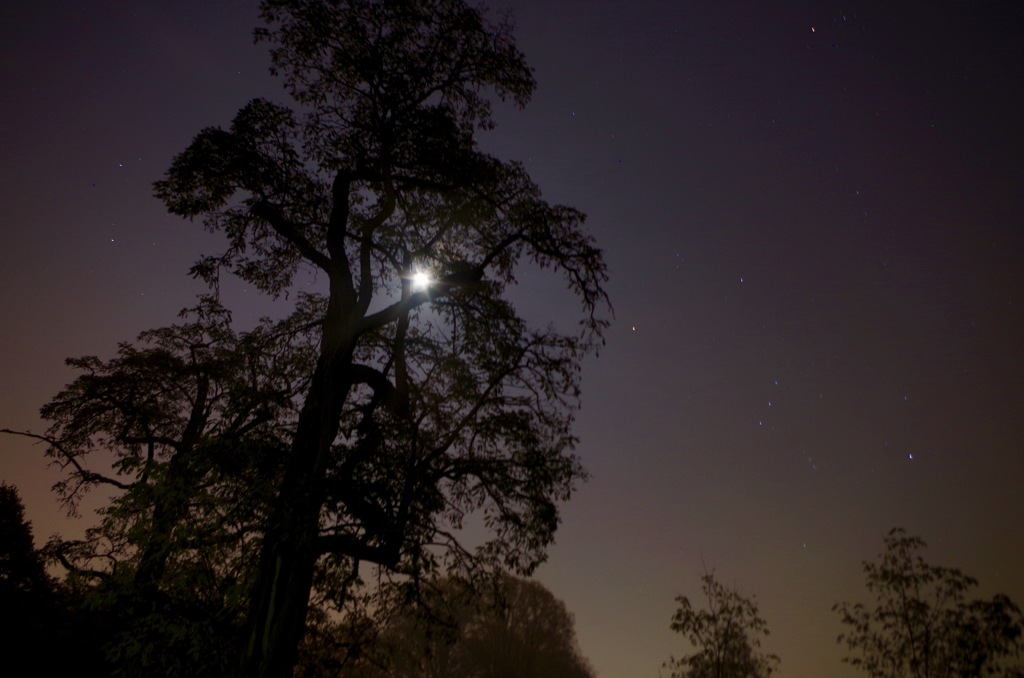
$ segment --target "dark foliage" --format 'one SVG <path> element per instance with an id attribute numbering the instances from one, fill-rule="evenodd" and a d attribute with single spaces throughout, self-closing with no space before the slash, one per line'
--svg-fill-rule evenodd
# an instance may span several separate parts
<path id="1" fill-rule="evenodd" d="M 67 361 L 82 373 L 41 410 L 52 423 L 45 435 L 24 434 L 47 442 L 49 457 L 67 473 L 56 488 L 70 512 L 75 513 L 84 494 L 98 487 L 114 492 L 111 501 L 101 511 L 102 521 L 78 541 L 51 539 L 44 554 L 64 566 L 82 613 L 102 617 L 107 633 L 96 645 L 107 653 L 115 675 L 224 675 L 234 670 L 255 566 L 256 539 L 280 471 L 295 417 L 295 394 L 304 387 L 313 354 L 308 327 L 315 303 L 303 299 L 292 316 L 281 322 L 266 321 L 242 335 L 232 331 L 229 314 L 210 298 L 185 314 L 188 322 L 143 333 L 136 344 L 123 343 L 112 360 L 88 356 Z"/>
<path id="2" fill-rule="evenodd" d="M 83 607 L 81 598 L 70 589 L 60 585 L 46 573 L 44 556 L 34 548 L 31 526 L 24 518 L 24 509 L 16 487 L 0 483 L 0 634 L 4 648 L 3 665 L 9 669 L 16 667 L 32 667 L 33 674 L 52 675 L 109 676 L 109 668 L 98 648 L 106 628 L 104 617 L 90 612 Z"/>
<path id="3" fill-rule="evenodd" d="M 460 0 L 420 0 L 416 2 L 266 0 L 257 39 L 270 43 L 273 64 L 295 103 L 294 109 L 261 99 L 242 107 L 229 129 L 206 128 L 176 160 L 155 191 L 174 214 L 202 218 L 208 228 L 227 235 L 228 249 L 199 260 L 192 271 L 215 286 L 225 269 L 274 296 L 289 288 L 303 267 L 325 276 L 329 289 L 319 320 L 319 352 L 304 393 L 276 499 L 268 515 L 252 610 L 245 669 L 249 675 L 289 676 L 318 577 L 333 584 L 319 589 L 326 601 L 343 610 L 362 563 L 370 563 L 403 587 L 438 569 L 506 568 L 526 573 L 540 562 L 558 523 L 557 501 L 566 500 L 581 473 L 570 428 L 578 392 L 578 361 L 600 338 L 605 272 L 601 254 L 581 229 L 581 213 L 545 202 L 521 166 L 485 155 L 476 148 L 475 134 L 492 126 L 488 94 L 526 103 L 534 81 L 504 22 L 495 23 Z M 584 305 L 580 334 L 531 329 L 503 295 L 520 265 L 556 269 Z M 479 511 L 492 538 L 475 548 L 466 548 L 459 535 L 465 516 Z M 416 272 L 428 273 L 434 282 L 419 290 L 411 283 Z"/>
<path id="4" fill-rule="evenodd" d="M 594 673 L 577 648 L 573 618 L 564 605 L 539 583 L 504 574 L 492 579 L 473 583 L 448 578 L 432 583 L 417 604 L 397 606 L 378 627 L 378 633 L 362 646 L 360 656 L 349 662 L 340 674 L 344 678 L 592 678 Z"/>
<path id="5" fill-rule="evenodd" d="M 121 675 L 226 675 L 242 664 L 244 675 L 291 676 L 305 631 L 330 627 L 339 613 L 351 629 L 360 625 L 359 610 L 420 596 L 419 583 L 445 571 L 474 578 L 503 569 L 527 574 L 543 560 L 559 522 L 558 508 L 583 476 L 571 428 L 579 395 L 579 361 L 600 343 L 607 304 L 603 256 L 582 229 L 583 214 L 545 201 L 521 165 L 482 154 L 474 136 L 492 127 L 490 99 L 497 96 L 525 105 L 535 83 L 507 25 L 458 0 L 264 0 L 257 39 L 269 43 L 273 64 L 292 99 L 292 107 L 257 99 L 242 107 L 228 128 L 203 129 L 154 188 L 171 213 L 195 219 L 226 237 L 226 250 L 199 258 L 192 270 L 214 290 L 181 324 L 147 332 L 106 361 L 92 356 L 68 361 L 82 374 L 42 410 L 52 427 L 43 435 L 21 433 L 47 442 L 49 456 L 67 472 L 57 489 L 72 513 L 84 492 L 102 486 L 113 498 L 82 541 L 53 540 L 46 552 L 70 571 L 70 581 L 113 625 L 104 647 Z M 293 315 L 239 334 L 215 298 L 225 270 L 271 295 L 295 294 L 296 275 L 312 271 L 326 283 L 326 295 L 298 295 Z M 583 305 L 579 329 L 533 328 L 505 296 L 523 266 L 554 270 Z M 463 528 L 470 514 L 485 528 L 467 541 Z M 412 284 L 416 273 L 431 277 L 423 287 Z"/>
<path id="6" fill-rule="evenodd" d="M 1007 596 L 997 595 L 989 600 L 971 599 L 967 596 L 978 581 L 956 569 L 928 564 L 919 553 L 926 546 L 923 541 L 897 528 L 890 531 L 884 540 L 886 548 L 876 563 L 864 562 L 868 591 L 877 598 L 873 607 L 857 603 L 838 603 L 833 609 L 839 613 L 847 630 L 837 639 L 853 653 L 843 660 L 877 678 L 894 678 L 906 676 L 917 678 L 970 678 L 995 675 L 1020 676 L 1021 667 L 1009 668 L 1004 662 L 1021 654 L 1024 619 L 1019 608 Z"/>
<path id="7" fill-rule="evenodd" d="M 754 600 L 722 585 L 711 572 L 703 575 L 701 588 L 706 602 L 706 609 L 695 609 L 688 596 L 680 596 L 675 599 L 681 605 L 672 618 L 671 629 L 685 636 L 696 651 L 678 658 L 673 658 L 664 665 L 670 669 L 672 678 L 765 678 L 777 670 L 780 660 L 775 654 L 765 654 L 760 651 L 761 637 L 768 635 L 767 623 L 760 617 Z"/>

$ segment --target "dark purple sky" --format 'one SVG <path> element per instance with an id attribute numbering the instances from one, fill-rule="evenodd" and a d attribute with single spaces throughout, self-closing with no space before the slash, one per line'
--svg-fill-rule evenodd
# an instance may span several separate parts
<path id="1" fill-rule="evenodd" d="M 864 597 L 859 561 L 876 556 L 885 532 L 897 524 L 928 540 L 931 561 L 961 568 L 981 580 L 983 593 L 1002 591 L 1024 604 L 1024 40 L 1024 5 L 1017 0 L 944 2 L 516 1 L 517 34 L 540 85 L 526 112 L 500 111 L 498 130 L 480 139 L 494 153 L 523 160 L 550 199 L 583 209 L 610 262 L 616 319 L 601 357 L 587 362 L 578 432 L 592 477 L 567 507 L 558 543 L 538 575 L 576 614 L 580 645 L 603 678 L 655 677 L 662 661 L 687 649 L 667 627 L 677 593 L 697 593 L 704 561 L 725 582 L 757 596 L 786 678 L 856 675 L 841 664 L 833 602 Z M 117 342 L 171 321 L 201 288 L 185 274 L 193 258 L 217 244 L 198 227 L 165 215 L 149 187 L 202 126 L 224 125 L 251 96 L 282 97 L 251 37 L 256 2 L 191 0 L 174 2 L 4 3 L 0 12 L 0 427 L 42 429 L 35 412 L 74 375 L 61 363 L 69 355 L 111 355 Z M 35 445 L 0 436 L 0 479 L 19 485 L 40 542 L 52 533 L 81 531 L 90 519 L 65 522 L 47 488 L 55 479 Z M 575 311 L 550 278 L 527 278 L 522 304 L 541 323 Z M 274 308 L 237 284 L 227 291 L 242 324 Z"/>

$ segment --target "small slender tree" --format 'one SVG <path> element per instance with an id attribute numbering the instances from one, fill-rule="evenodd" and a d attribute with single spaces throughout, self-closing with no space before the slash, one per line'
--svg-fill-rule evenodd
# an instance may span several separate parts
<path id="1" fill-rule="evenodd" d="M 702 575 L 702 590 L 706 603 L 706 609 L 695 609 L 688 596 L 680 596 L 675 599 L 681 605 L 672 618 L 671 629 L 685 636 L 696 651 L 680 658 L 672 658 L 664 665 L 672 671 L 671 678 L 762 678 L 771 675 L 781 662 L 775 654 L 765 654 L 760 651 L 762 637 L 768 635 L 767 623 L 759 614 L 755 601 L 720 583 L 712 572 Z"/>
<path id="2" fill-rule="evenodd" d="M 972 678 L 992 675 L 1021 676 L 1021 667 L 1009 668 L 1002 663 L 1021 654 L 1024 619 L 1019 608 L 1007 596 L 997 595 L 989 600 L 971 600 L 967 595 L 979 582 L 954 568 L 931 565 L 919 554 L 926 546 L 922 539 L 907 535 L 903 529 L 893 528 L 885 538 L 885 549 L 878 562 L 864 562 L 868 590 L 877 600 L 873 607 L 858 603 L 840 602 L 833 607 L 848 629 L 837 638 L 853 653 L 843 660 L 876 678 Z"/>

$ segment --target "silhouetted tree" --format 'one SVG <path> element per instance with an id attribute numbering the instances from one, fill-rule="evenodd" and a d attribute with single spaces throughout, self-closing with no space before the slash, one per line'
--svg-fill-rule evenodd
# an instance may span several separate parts
<path id="1" fill-rule="evenodd" d="M 366 649 L 367 661 L 356 663 L 343 675 L 347 678 L 592 678 L 594 674 L 588 663 L 580 654 L 576 643 L 573 618 L 564 605 L 540 583 L 501 574 L 495 581 L 473 585 L 451 579 L 441 580 L 424 598 L 419 606 L 402 606 L 382 627 L 373 647 Z"/>
<path id="2" fill-rule="evenodd" d="M 875 607 L 843 602 L 833 606 L 849 629 L 837 638 L 854 654 L 843 660 L 877 678 L 894 678 L 908 676 L 916 678 L 970 678 L 989 675 L 1022 676 L 1020 668 L 1011 669 L 1001 666 L 1001 660 L 1019 655 L 1024 621 L 1019 608 L 1006 596 L 998 595 L 989 600 L 971 600 L 966 597 L 977 581 L 956 569 L 928 564 L 919 553 L 926 545 L 920 538 L 907 535 L 903 529 L 893 528 L 885 538 L 885 549 L 877 563 L 864 562 L 868 591 L 876 597 Z"/>
<path id="3" fill-rule="evenodd" d="M 403 585 L 440 569 L 506 568 L 527 574 L 541 560 L 559 522 L 557 502 L 567 499 L 581 472 L 571 428 L 578 392 L 579 361 L 595 344 L 605 323 L 596 315 L 606 300 L 603 256 L 581 229 L 583 214 L 545 202 L 522 166 L 480 153 L 474 135 L 493 126 L 487 92 L 525 105 L 535 82 L 505 23 L 491 21 L 461 0 L 264 0 L 258 39 L 270 43 L 273 64 L 298 108 L 255 99 L 239 111 L 229 129 L 206 128 L 175 161 L 155 191 L 173 213 L 202 221 L 228 238 L 225 252 L 200 259 L 192 271 L 215 287 L 223 268 L 273 296 L 288 289 L 302 266 L 324 275 L 329 291 L 317 324 L 319 349 L 285 458 L 284 474 L 267 520 L 244 660 L 246 675 L 290 677 L 317 577 L 342 610 L 361 563 L 375 564 Z M 559 270 L 584 307 L 580 333 L 530 329 L 503 294 L 521 265 Z M 458 535 L 466 515 L 479 510 L 492 539 L 474 549 L 463 546 Z"/>
<path id="4" fill-rule="evenodd" d="M 0 486 L 0 637 L 8 653 L 25 660 L 42 645 L 35 639 L 45 634 L 44 615 L 54 609 L 52 583 L 46 573 L 44 564 L 34 545 L 31 526 L 24 518 L 24 508 L 16 488 L 3 482 Z"/>
<path id="5" fill-rule="evenodd" d="M 101 638 L 104 625 L 101 617 L 82 609 L 80 599 L 70 590 L 61 586 L 46 573 L 44 557 L 34 546 L 31 525 L 24 517 L 24 508 L 16 487 L 0 482 L 0 642 L 4 648 L 2 661 L 6 668 L 29 667 L 37 675 L 61 675 L 72 674 L 90 676 L 109 675 L 109 671 L 96 647 L 96 641 Z"/>
<path id="6" fill-rule="evenodd" d="M 51 583 L 45 571 L 44 562 L 34 547 L 31 525 L 24 517 L 24 507 L 16 488 L 6 483 L 0 483 L 0 598 L 5 603 L 4 608 L 10 610 L 19 598 L 29 598 L 47 595 L 51 587 Z"/>
<path id="7" fill-rule="evenodd" d="M 56 487 L 69 512 L 74 513 L 83 494 L 98 486 L 114 493 L 99 525 L 89 528 L 81 541 L 50 540 L 45 552 L 68 569 L 75 591 L 86 598 L 91 609 L 107 612 L 113 632 L 102 643 L 119 675 L 222 675 L 238 666 L 230 647 L 240 651 L 240 627 L 255 570 L 255 534 L 260 530 L 294 425 L 296 393 L 304 388 L 314 354 L 308 327 L 314 301 L 304 299 L 290 318 L 279 322 L 264 321 L 254 330 L 239 335 L 231 327 L 229 314 L 210 298 L 185 314 L 191 321 L 143 333 L 136 344 L 122 343 L 115 357 L 105 361 L 92 356 L 67 360 L 82 373 L 41 410 L 51 425 L 45 435 L 21 433 L 47 442 L 47 454 L 67 473 Z"/>
<path id="8" fill-rule="evenodd" d="M 684 635 L 696 651 L 680 658 L 672 658 L 664 665 L 671 670 L 672 678 L 760 678 L 768 676 L 778 667 L 780 660 L 775 654 L 765 654 L 760 651 L 761 637 L 768 635 L 767 623 L 759 616 L 757 606 L 753 600 L 721 584 L 711 571 L 703 576 L 701 589 L 706 601 L 706 609 L 696 610 L 688 597 L 680 596 L 675 599 L 681 605 L 672 618 L 671 629 Z"/>

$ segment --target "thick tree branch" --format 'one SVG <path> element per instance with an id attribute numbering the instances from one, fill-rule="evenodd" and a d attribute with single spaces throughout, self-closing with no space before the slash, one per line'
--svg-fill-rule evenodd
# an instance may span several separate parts
<path id="1" fill-rule="evenodd" d="M 329 534 L 318 536 L 316 544 L 316 549 L 318 554 L 338 553 L 346 555 L 358 560 L 370 562 L 386 567 L 392 568 L 396 566 L 400 559 L 400 542 L 396 539 L 378 546 L 369 545 L 363 540 L 358 539 L 346 534 Z"/>
<path id="2" fill-rule="evenodd" d="M 393 405 L 397 402 L 397 391 L 395 387 L 382 372 L 370 366 L 359 364 L 353 364 L 347 368 L 353 384 L 365 384 L 373 390 L 375 397 L 386 403 Z"/>
<path id="3" fill-rule="evenodd" d="M 346 306 L 354 300 L 355 295 L 349 262 L 345 248 L 345 238 L 348 225 L 350 208 L 349 203 L 349 195 L 354 177 L 351 172 L 340 170 L 336 175 L 332 185 L 332 206 L 326 234 L 326 245 L 332 266 L 325 269 L 331 276 L 332 286 L 340 284 Z"/>
<path id="4" fill-rule="evenodd" d="M 55 551 L 50 555 L 63 567 L 69 572 L 81 576 L 95 579 L 99 579 L 103 581 L 108 582 L 112 580 L 112 576 L 106 572 L 82 568 L 75 565 L 67 558 L 65 554 L 59 551 Z"/>
<path id="5" fill-rule="evenodd" d="M 364 224 L 361 230 L 359 251 L 360 263 L 360 276 L 358 298 L 360 307 L 364 312 L 369 306 L 372 299 L 373 276 L 372 263 L 372 254 L 375 245 L 374 236 L 379 228 L 393 215 L 396 205 L 396 193 L 394 187 L 390 181 L 385 181 L 383 198 L 375 215 Z"/>
<path id="6" fill-rule="evenodd" d="M 444 294 L 432 294 L 425 290 L 412 293 L 407 297 L 385 308 L 362 319 L 356 330 L 358 335 L 384 326 L 397 320 L 407 313 L 424 303 Z"/>
<path id="7" fill-rule="evenodd" d="M 265 200 L 261 200 L 251 207 L 251 214 L 267 222 L 275 232 L 295 247 L 303 257 L 319 268 L 327 272 L 331 271 L 331 259 L 326 256 L 304 237 L 281 213 L 279 208 Z"/>

